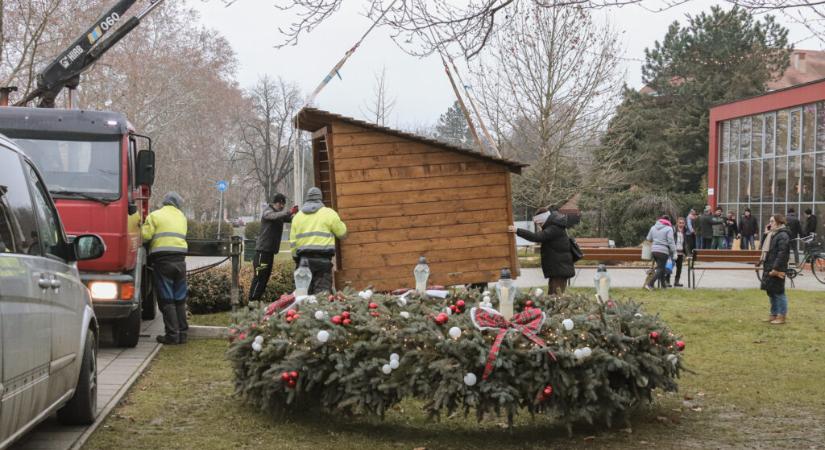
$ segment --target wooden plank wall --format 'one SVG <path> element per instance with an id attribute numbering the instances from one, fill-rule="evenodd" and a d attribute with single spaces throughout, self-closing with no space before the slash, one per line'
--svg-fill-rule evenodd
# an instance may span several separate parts
<path id="1" fill-rule="evenodd" d="M 463 154 L 344 123 L 336 122 L 332 124 L 332 152 L 337 208 L 349 231 L 349 236 L 340 245 L 340 265 L 335 278 L 339 288 L 350 282 L 358 290 L 371 283 L 378 291 L 413 286 L 412 271 L 420 255 L 426 256 L 431 269 L 430 283 L 448 285 L 496 281 L 502 267 L 509 267 L 517 274 L 514 237 L 506 232 L 512 216 L 509 194 L 509 170 L 504 166 Z"/>

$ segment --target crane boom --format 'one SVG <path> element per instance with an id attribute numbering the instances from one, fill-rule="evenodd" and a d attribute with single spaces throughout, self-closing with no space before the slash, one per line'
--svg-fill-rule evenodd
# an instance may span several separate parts
<path id="1" fill-rule="evenodd" d="M 160 4 L 164 0 L 149 0 L 149 4 L 136 15 L 131 17 L 121 26 L 116 28 L 117 24 L 125 13 L 137 0 L 120 0 L 100 17 L 91 27 L 78 38 L 41 72 L 37 76 L 37 88 L 15 105 L 22 106 L 36 98 L 40 98 L 39 107 L 54 107 L 56 97 L 65 86 L 72 89 L 78 86 L 80 75 L 133 29 L 139 25 L 142 18 Z"/>

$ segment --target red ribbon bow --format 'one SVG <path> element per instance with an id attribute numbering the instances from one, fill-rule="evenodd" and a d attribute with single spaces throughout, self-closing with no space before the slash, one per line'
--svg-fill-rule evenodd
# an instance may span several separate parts
<path id="1" fill-rule="evenodd" d="M 511 321 L 506 320 L 502 315 L 493 310 L 478 308 L 473 308 L 470 314 L 476 327 L 480 329 L 498 329 L 498 333 L 493 343 L 488 356 L 482 380 L 486 380 L 493 370 L 495 361 L 503 340 L 509 330 L 514 328 L 531 341 L 541 347 L 546 346 L 545 341 L 537 336 L 545 319 L 544 313 L 539 308 L 533 308 L 514 315 Z M 556 362 L 555 352 L 548 350 L 550 357 Z"/>

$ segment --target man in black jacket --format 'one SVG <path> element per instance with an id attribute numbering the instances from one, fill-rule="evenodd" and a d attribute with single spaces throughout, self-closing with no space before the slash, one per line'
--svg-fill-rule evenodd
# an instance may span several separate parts
<path id="1" fill-rule="evenodd" d="M 549 295 L 561 295 L 565 290 L 569 279 L 576 275 L 571 250 L 570 239 L 567 233 L 568 217 L 557 210 L 549 211 L 545 208 L 540 208 L 533 219 L 538 229 L 535 233 L 525 229 L 517 229 L 511 225 L 510 231 L 527 240 L 541 244 L 541 263 L 544 276 L 549 279 Z"/>
<path id="2" fill-rule="evenodd" d="M 817 229 L 817 217 L 813 213 L 811 209 L 807 208 L 804 213 L 805 213 L 805 219 L 804 236 L 808 236 L 816 233 Z"/>
<path id="3" fill-rule="evenodd" d="M 799 262 L 798 241 L 793 241 L 802 235 L 802 227 L 794 208 L 788 208 L 787 223 L 787 227 L 790 234 L 790 240 L 791 238 L 790 247 L 794 254 L 794 258 L 795 264 Z"/>
<path id="4" fill-rule="evenodd" d="M 290 210 L 285 210 L 286 198 L 283 194 L 277 193 L 270 204 L 265 209 L 261 218 L 261 230 L 256 242 L 256 252 L 253 260 L 254 274 L 250 289 L 249 296 L 250 301 L 259 300 L 265 291 L 271 273 L 275 255 L 279 252 L 282 236 L 284 222 L 290 222 L 297 209 L 296 205 Z"/>
<path id="5" fill-rule="evenodd" d="M 751 214 L 751 210 L 746 207 L 739 223 L 740 243 L 740 250 L 751 250 L 755 249 L 755 240 L 760 232 L 759 226 L 756 218 Z"/>
<path id="6" fill-rule="evenodd" d="M 700 234 L 702 241 L 702 249 L 712 249 L 714 235 L 713 231 L 714 217 L 711 213 L 710 207 L 706 206 L 699 220 L 700 226 Z"/>

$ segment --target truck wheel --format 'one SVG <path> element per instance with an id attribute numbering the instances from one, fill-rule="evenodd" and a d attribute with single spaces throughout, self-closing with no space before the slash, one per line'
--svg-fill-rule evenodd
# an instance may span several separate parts
<path id="1" fill-rule="evenodd" d="M 137 308 L 131 312 L 129 316 L 119 321 L 114 324 L 114 333 L 116 346 L 121 347 L 134 348 L 137 344 L 139 339 L 141 322 L 141 309 Z"/>
<path id="2" fill-rule="evenodd" d="M 67 404 L 58 410 L 58 420 L 65 425 L 89 425 L 94 423 L 97 413 L 97 373 L 95 339 L 93 331 L 89 330 L 87 334 L 80 372 L 74 395 Z"/>
<path id="3" fill-rule="evenodd" d="M 141 315 L 143 320 L 153 320 L 156 316 L 156 297 L 153 284 L 151 281 L 145 282 L 141 294 L 142 298 L 141 311 L 142 311 Z M 148 271 L 146 271 L 147 275 Z"/>

